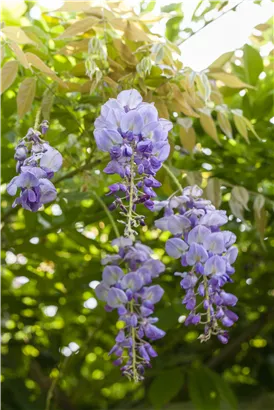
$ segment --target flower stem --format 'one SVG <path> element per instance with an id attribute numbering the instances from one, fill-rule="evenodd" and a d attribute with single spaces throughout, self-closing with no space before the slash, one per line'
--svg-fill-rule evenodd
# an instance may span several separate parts
<path id="1" fill-rule="evenodd" d="M 133 378 L 134 382 L 138 382 L 138 378 L 136 364 L 136 331 L 135 327 L 131 326 L 132 347 L 132 360 Z M 130 312 L 133 313 L 134 313 L 134 300 L 132 299 L 130 303 Z"/>
<path id="2" fill-rule="evenodd" d="M 37 130 L 38 130 L 39 125 L 40 121 L 41 112 L 41 108 L 40 107 L 37 111 L 35 119 L 34 129 Z"/>
<path id="3" fill-rule="evenodd" d="M 182 188 L 183 189 L 178 179 L 177 178 L 171 170 L 167 165 L 163 163 L 163 167 L 166 171 L 170 177 L 181 192 Z"/>
<path id="4" fill-rule="evenodd" d="M 209 298 L 208 283 L 207 278 L 208 277 L 204 276 L 204 281 L 205 293 L 205 297 L 208 302 L 207 315 L 207 322 L 210 323 L 211 318 L 209 302 Z"/>
<path id="5" fill-rule="evenodd" d="M 116 237 L 119 238 L 120 236 L 120 234 L 118 228 L 112 215 L 108 208 L 104 202 L 97 194 L 95 191 L 91 191 L 92 194 L 100 204 L 104 210 L 108 217 L 115 233 Z"/>
<path id="6" fill-rule="evenodd" d="M 133 206 L 134 183 L 134 155 L 131 156 L 130 167 L 130 187 L 129 198 L 129 206 L 127 218 L 127 226 L 125 234 L 125 236 L 127 236 L 134 241 L 135 237 L 131 226 L 132 222 Z"/>

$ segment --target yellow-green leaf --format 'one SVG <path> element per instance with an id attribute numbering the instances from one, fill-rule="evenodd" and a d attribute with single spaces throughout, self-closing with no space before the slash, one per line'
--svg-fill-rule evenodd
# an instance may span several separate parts
<path id="1" fill-rule="evenodd" d="M 219 179 L 215 178 L 210 178 L 208 181 L 206 189 L 206 193 L 207 197 L 213 204 L 218 209 L 222 201 L 221 188 L 221 184 Z"/>
<path id="2" fill-rule="evenodd" d="M 6 62 L 1 70 L 1 93 L 5 92 L 12 84 L 14 81 L 17 75 L 18 69 L 18 62 L 16 61 L 9 61 L 7 62 Z"/>
<path id="3" fill-rule="evenodd" d="M 144 31 L 137 23 L 129 21 L 127 21 L 127 27 L 124 34 L 125 38 L 130 40 L 133 41 L 151 41 L 151 36 Z"/>
<path id="4" fill-rule="evenodd" d="M 82 1 L 77 1 L 73 0 L 75 1 L 65 1 L 63 5 L 58 9 L 56 11 L 74 12 L 75 11 L 83 12 L 86 11 L 91 8 L 91 4 L 90 2 Z"/>
<path id="5" fill-rule="evenodd" d="M 209 98 L 211 93 L 211 88 L 210 83 L 206 74 L 202 72 L 196 74 L 195 81 L 199 92 L 204 100 L 204 101 L 208 101 Z"/>
<path id="6" fill-rule="evenodd" d="M 25 54 L 22 50 L 18 45 L 18 44 L 12 41 L 11 40 L 10 45 L 9 43 L 10 47 L 13 51 L 15 54 L 18 60 L 23 66 L 24 68 L 28 69 L 30 68 L 29 63 Z"/>
<path id="7" fill-rule="evenodd" d="M 46 89 L 46 91 L 44 92 L 41 104 L 41 111 L 43 119 L 49 121 L 50 117 L 51 108 L 52 108 L 55 96 L 54 92 L 57 85 L 54 82 L 51 87 L 50 89 Z"/>
<path id="8" fill-rule="evenodd" d="M 232 110 L 234 122 L 237 129 L 240 135 L 249 143 L 249 141 L 247 127 L 246 123 L 244 119 L 240 110 Z"/>
<path id="9" fill-rule="evenodd" d="M 223 112 L 218 111 L 217 114 L 217 120 L 219 125 L 221 129 L 228 138 L 232 138 L 232 128 L 230 123 L 228 119 L 226 114 Z"/>
<path id="10" fill-rule="evenodd" d="M 61 39 L 73 37 L 77 35 L 82 34 L 90 30 L 94 25 L 100 21 L 97 17 L 91 16 L 93 17 L 88 17 L 84 19 L 77 21 L 68 27 L 57 39 Z"/>
<path id="11" fill-rule="evenodd" d="M 23 81 L 20 85 L 19 90 L 17 96 L 17 111 L 19 118 L 21 118 L 30 110 L 35 96 L 36 86 L 36 79 L 32 77 L 31 78 L 27 78 L 23 80 Z"/>
<path id="12" fill-rule="evenodd" d="M 200 109 L 200 121 L 201 125 L 204 130 L 216 143 L 220 145 L 220 142 L 218 136 L 216 127 L 214 122 L 208 109 Z"/>
<path id="13" fill-rule="evenodd" d="M 2 29 L 2 31 L 8 39 L 15 42 L 19 44 L 31 44 L 36 45 L 36 43 L 28 37 L 25 33 L 20 27 L 14 26 L 7 26 Z"/>
<path id="14" fill-rule="evenodd" d="M 254 88 L 254 87 L 241 81 L 239 78 L 232 74 L 224 72 L 209 72 L 208 74 L 210 77 L 220 81 L 230 88 Z"/>
<path id="15" fill-rule="evenodd" d="M 59 78 L 53 70 L 49 67 L 36 55 L 30 52 L 28 52 L 25 54 L 29 63 L 30 64 L 34 67 L 36 68 L 44 74 L 50 77 L 56 81 L 62 86 L 65 87 L 65 85 L 63 81 Z"/>
<path id="16" fill-rule="evenodd" d="M 220 68 L 224 66 L 232 57 L 234 54 L 233 50 L 232 52 L 228 52 L 223 54 L 214 61 L 209 67 L 209 69 L 216 68 Z"/>
<path id="17" fill-rule="evenodd" d="M 192 152 L 196 144 L 196 135 L 195 131 L 193 127 L 188 128 L 180 127 L 180 140 L 185 149 Z"/>
<path id="18" fill-rule="evenodd" d="M 108 76 L 106 76 L 103 78 L 106 83 L 109 84 L 112 88 L 116 88 L 118 87 L 118 83 L 116 83 L 113 79 Z"/>
<path id="19" fill-rule="evenodd" d="M 261 211 L 264 206 L 265 202 L 265 197 L 263 195 L 259 194 L 255 197 L 255 199 L 253 205 L 254 210 L 259 216 Z"/>
<path id="20" fill-rule="evenodd" d="M 5 54 L 5 45 L 2 45 L 1 47 L 0 54 L 1 64 L 3 60 L 4 60 L 6 52 Z"/>
<path id="21" fill-rule="evenodd" d="M 248 129 L 260 140 L 260 138 L 256 132 L 254 127 L 252 123 L 245 117 L 244 116 L 242 117 L 246 124 Z"/>
<path id="22" fill-rule="evenodd" d="M 231 197 L 231 199 L 229 201 L 229 205 L 231 210 L 233 214 L 233 215 L 242 220 L 244 220 L 243 210 L 243 206 L 233 197 Z"/>
<path id="23" fill-rule="evenodd" d="M 248 206 L 247 206 L 249 199 L 249 194 L 247 190 L 243 187 L 239 186 L 234 186 L 231 193 L 233 199 L 234 199 L 240 204 L 247 210 L 248 210 Z"/>
<path id="24" fill-rule="evenodd" d="M 259 234 L 262 245 L 265 247 L 263 240 L 264 240 L 264 236 L 267 223 L 267 213 L 265 207 L 263 206 L 259 212 L 255 212 L 255 224 Z"/>

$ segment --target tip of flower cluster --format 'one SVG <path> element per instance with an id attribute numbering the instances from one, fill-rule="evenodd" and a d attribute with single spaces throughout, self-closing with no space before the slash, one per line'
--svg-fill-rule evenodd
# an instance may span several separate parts
<path id="1" fill-rule="evenodd" d="M 152 251 L 150 248 L 138 242 L 134 244 L 127 238 L 121 237 L 112 242 L 113 246 L 118 246 L 118 254 L 109 255 L 105 258 L 104 265 L 106 265 L 103 271 L 102 282 L 96 287 L 95 291 L 98 298 L 106 302 L 106 311 L 111 311 L 116 308 L 119 315 L 119 320 L 123 321 L 125 325 L 122 331 L 120 330 L 115 340 L 116 342 L 109 354 L 115 354 L 117 358 L 113 363 L 121 367 L 122 374 L 136 381 L 143 380 L 145 368 L 150 367 L 150 359 L 158 355 L 150 343 L 163 337 L 166 333 L 154 325 L 158 319 L 152 316 L 154 312 L 154 305 L 161 300 L 164 292 L 162 288 L 158 285 L 152 285 L 152 280 L 164 272 L 165 267 L 162 262 L 151 257 Z"/>

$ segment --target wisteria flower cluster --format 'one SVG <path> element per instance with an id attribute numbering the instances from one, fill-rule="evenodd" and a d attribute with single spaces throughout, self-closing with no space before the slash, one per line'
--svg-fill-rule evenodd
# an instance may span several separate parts
<path id="1" fill-rule="evenodd" d="M 137 203 L 143 203 L 148 209 L 152 210 L 153 206 L 152 198 L 156 196 L 153 189 L 162 185 L 154 177 L 162 165 L 163 161 L 167 159 L 170 151 L 170 146 L 168 142 L 168 133 L 172 127 L 172 123 L 167 120 L 159 118 L 157 110 L 153 104 L 143 102 L 140 93 L 134 89 L 122 91 L 117 97 L 117 99 L 110 99 L 101 107 L 101 114 L 95 121 L 95 127 L 94 136 L 99 150 L 109 152 L 111 160 L 104 170 L 107 174 L 117 174 L 122 178 L 122 182 L 112 184 L 109 188 L 111 193 L 116 197 L 110 209 L 118 207 L 126 214 L 129 206 L 122 202 L 124 198 L 127 201 L 132 200 L 134 206 L 133 213 Z M 141 222 L 136 214 L 137 225 Z M 123 199 L 117 194 L 121 192 L 124 197 Z"/>
<path id="2" fill-rule="evenodd" d="M 185 321 L 185 325 L 204 323 L 204 333 L 199 336 L 201 341 L 207 341 L 212 335 L 216 335 L 219 340 L 225 345 L 228 341 L 228 332 L 222 327 L 229 328 L 237 321 L 239 317 L 229 308 L 237 303 L 237 297 L 223 290 L 223 286 L 227 283 L 232 282 L 231 276 L 235 270 L 231 265 L 235 262 L 239 250 L 233 245 L 237 238 L 232 232 L 220 229 L 228 220 L 225 211 L 216 210 L 209 200 L 200 199 L 203 192 L 198 186 L 184 188 L 181 196 L 173 196 L 169 201 L 155 202 L 155 210 L 165 209 L 164 216 L 155 222 L 156 227 L 164 231 L 168 231 L 174 236 L 166 242 L 166 253 L 176 259 L 181 259 L 183 270 L 190 269 L 183 272 L 176 272 L 175 275 L 182 277 L 180 284 L 185 293 L 183 303 L 190 312 Z"/>
<path id="3" fill-rule="evenodd" d="M 116 338 L 116 342 L 109 354 L 114 354 L 118 357 L 114 362 L 114 364 L 121 367 L 122 374 L 135 381 L 143 380 L 144 371 L 146 367 L 150 367 L 150 359 L 158 355 L 149 342 L 162 338 L 166 333 L 155 325 L 158 319 L 150 316 L 154 313 L 154 305 L 162 298 L 164 291 L 159 285 L 151 285 L 153 279 L 157 277 L 166 269 L 162 262 L 151 257 L 152 251 L 150 248 L 138 242 L 133 244 L 132 239 L 121 237 L 112 242 L 113 246 L 118 246 L 118 253 L 113 255 L 108 255 L 102 260 L 102 264 L 106 266 L 103 271 L 103 280 L 96 288 L 96 296 L 107 303 L 105 308 L 108 312 L 116 308 L 119 315 L 119 319 L 125 323 L 124 329 L 120 330 Z"/>
<path id="4" fill-rule="evenodd" d="M 57 196 L 57 192 L 53 184 L 50 180 L 54 175 L 55 172 L 59 170 L 62 164 L 62 156 L 58 151 L 50 146 L 49 143 L 42 139 L 41 135 L 46 133 L 48 126 L 48 121 L 43 121 L 40 126 L 41 132 L 30 128 L 24 138 L 20 140 L 15 149 L 15 153 L 14 157 L 17 161 L 16 171 L 20 174 L 13 178 L 7 187 L 8 195 L 15 196 L 19 187 L 20 191 L 19 195 L 15 200 L 12 206 L 21 205 L 24 209 L 35 212 L 43 205 L 54 200 Z"/>

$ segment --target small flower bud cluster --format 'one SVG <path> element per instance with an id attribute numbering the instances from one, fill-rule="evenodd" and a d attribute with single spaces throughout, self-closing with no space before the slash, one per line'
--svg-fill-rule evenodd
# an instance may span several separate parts
<path id="1" fill-rule="evenodd" d="M 111 160 L 104 170 L 107 174 L 117 174 L 122 178 L 122 182 L 113 184 L 109 187 L 110 191 L 116 198 L 111 207 L 112 210 L 119 206 L 123 213 L 128 213 L 128 206 L 122 201 L 124 200 L 133 202 L 133 213 L 137 203 L 143 203 L 148 209 L 152 210 L 153 206 L 152 198 L 156 196 L 153 189 L 162 185 L 154 177 L 162 165 L 163 161 L 167 159 L 170 150 L 170 146 L 168 140 L 168 133 L 172 127 L 172 123 L 164 119 L 159 118 L 157 110 L 153 104 L 142 102 L 142 98 L 137 90 L 132 89 L 123 91 L 117 96 L 117 99 L 111 99 L 101 107 L 101 115 L 96 119 L 94 135 L 99 150 L 110 153 Z M 117 195 L 121 193 L 123 197 Z"/>
<path id="2" fill-rule="evenodd" d="M 220 229 L 228 220 L 225 211 L 216 210 L 209 200 L 200 199 L 203 192 L 198 186 L 184 188 L 181 196 L 173 196 L 169 201 L 155 202 L 155 211 L 165 207 L 165 216 L 155 221 L 156 227 L 164 231 L 168 231 L 174 236 L 166 242 L 166 253 L 176 259 L 181 259 L 181 264 L 184 270 L 189 267 L 187 271 L 174 273 L 182 278 L 180 285 L 186 293 L 183 299 L 183 303 L 190 312 L 185 322 L 186 326 L 191 324 L 196 325 L 200 323 L 205 325 L 203 334 L 199 335 L 200 341 L 207 341 L 213 333 L 225 345 L 228 341 L 228 333 L 224 328 L 230 327 L 237 321 L 239 317 L 229 308 L 237 303 L 237 297 L 223 290 L 223 286 L 227 283 L 232 282 L 231 276 L 235 270 L 231 265 L 235 262 L 239 250 L 233 245 L 237 238 L 232 232 Z"/>
<path id="3" fill-rule="evenodd" d="M 48 121 L 43 121 L 40 126 L 41 132 L 30 128 L 24 138 L 20 140 L 15 149 L 15 153 L 14 157 L 17 161 L 16 171 L 20 174 L 13 178 L 7 187 L 8 194 L 12 196 L 16 195 L 18 188 L 20 189 L 20 194 L 15 200 L 12 206 L 21 205 L 24 209 L 35 212 L 44 204 L 52 201 L 57 197 L 57 192 L 54 186 L 50 180 L 54 175 L 55 172 L 59 170 L 62 164 L 62 157 L 60 153 L 41 138 L 41 135 L 46 133 L 48 128 Z"/>
<path id="4" fill-rule="evenodd" d="M 164 292 L 162 288 L 158 285 L 151 285 L 152 279 L 157 277 L 164 271 L 165 267 L 162 262 L 151 257 L 152 251 L 150 248 L 138 242 L 133 244 L 131 239 L 120 237 L 112 242 L 113 246 L 117 245 L 119 249 L 118 254 L 108 255 L 102 260 L 102 264 L 106 265 L 103 271 L 103 277 L 102 281 L 96 288 L 96 296 L 107 303 L 105 308 L 108 312 L 116 308 L 119 315 L 119 319 L 125 323 L 124 329 L 120 330 L 116 338 L 116 342 L 109 354 L 115 354 L 117 358 L 114 362 L 114 364 L 121 367 L 122 374 L 135 381 L 143 380 L 143 375 L 146 367 L 151 367 L 150 362 L 151 358 L 158 355 L 151 345 L 149 341 L 154 341 L 161 338 L 165 335 L 164 331 L 155 326 L 158 319 L 150 316 L 154 313 L 154 304 L 160 300 Z"/>

